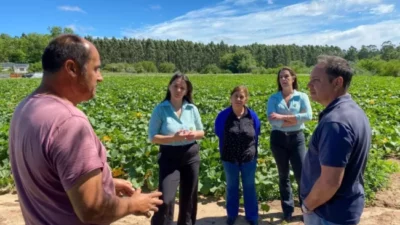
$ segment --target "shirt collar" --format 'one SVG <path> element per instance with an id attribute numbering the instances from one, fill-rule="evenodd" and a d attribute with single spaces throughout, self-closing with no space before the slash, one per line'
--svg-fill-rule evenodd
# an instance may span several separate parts
<path id="1" fill-rule="evenodd" d="M 293 91 L 293 95 L 291 96 L 296 96 L 300 95 L 300 94 L 295 88 Z M 280 91 L 277 93 L 280 94 L 280 95 L 283 99 L 283 93 L 284 92 Z"/>
<path id="2" fill-rule="evenodd" d="M 351 95 L 347 93 L 341 96 L 340 96 L 334 100 L 329 104 L 328 105 L 319 115 L 319 120 L 321 120 L 323 116 L 329 113 L 330 112 L 339 105 L 345 102 L 352 100 Z"/>
<path id="3" fill-rule="evenodd" d="M 252 118 L 252 116 L 249 108 L 245 105 L 244 108 L 245 106 L 245 114 L 241 117 L 247 117 Z M 234 114 L 232 105 L 229 106 L 230 110 L 230 114 L 233 114 L 236 118 L 235 112 Z"/>
<path id="4" fill-rule="evenodd" d="M 161 106 L 165 106 L 172 107 L 172 105 L 169 100 L 164 100 L 161 104 Z M 185 109 L 189 106 L 191 105 L 185 100 L 183 100 L 182 108 Z"/>

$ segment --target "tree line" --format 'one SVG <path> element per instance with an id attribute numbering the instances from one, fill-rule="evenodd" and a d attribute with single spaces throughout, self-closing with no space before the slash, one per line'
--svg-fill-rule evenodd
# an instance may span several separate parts
<path id="1" fill-rule="evenodd" d="M 310 67 L 315 64 L 318 55 L 325 54 L 341 56 L 354 63 L 356 71 L 363 73 L 400 76 L 400 45 L 396 45 L 389 41 L 384 42 L 381 46 L 371 45 L 363 46 L 359 49 L 352 46 L 348 49 L 342 49 L 336 46 L 326 46 L 311 45 L 299 46 L 294 44 L 290 45 L 277 45 L 253 44 L 244 46 L 230 45 L 226 44 L 222 41 L 218 43 L 211 42 L 206 44 L 182 40 L 162 40 L 125 38 L 121 39 L 114 38 L 95 38 L 87 35 L 85 38 L 94 43 L 100 53 L 104 70 L 114 72 L 140 73 L 145 72 L 172 72 L 176 70 L 188 73 L 274 73 L 280 67 L 284 65 L 295 67 L 298 73 L 309 73 Z M 49 34 L 31 33 L 13 37 L 7 34 L 0 34 L 0 62 L 31 63 L 30 71 L 41 71 L 41 56 L 44 49 L 51 39 L 63 33 L 74 33 L 70 28 L 48 27 Z"/>

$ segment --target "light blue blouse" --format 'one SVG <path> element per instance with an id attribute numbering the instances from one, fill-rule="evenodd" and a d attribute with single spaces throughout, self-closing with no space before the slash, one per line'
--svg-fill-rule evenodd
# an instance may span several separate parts
<path id="1" fill-rule="evenodd" d="M 176 114 L 169 100 L 165 100 L 156 106 L 153 111 L 150 119 L 148 133 L 148 137 L 150 141 L 153 139 L 156 134 L 167 135 L 172 135 L 182 129 L 186 130 L 190 130 L 197 131 L 203 130 L 203 124 L 202 124 L 198 109 L 196 106 L 186 101 L 183 102 L 181 114 L 180 119 Z M 195 142 L 196 141 L 183 141 L 179 142 L 173 142 L 164 145 L 170 145 L 174 146 L 185 145 Z"/>
<path id="2" fill-rule="evenodd" d="M 272 130 L 289 131 L 296 131 L 305 128 L 304 122 L 308 121 L 312 119 L 312 111 L 309 99 L 307 94 L 295 90 L 289 101 L 289 108 L 284 99 L 281 91 L 278 92 L 270 96 L 268 100 L 267 107 L 267 117 L 274 112 L 278 114 L 287 115 L 295 115 L 297 121 L 296 125 L 288 127 L 282 127 L 284 120 L 269 120 L 272 126 Z"/>

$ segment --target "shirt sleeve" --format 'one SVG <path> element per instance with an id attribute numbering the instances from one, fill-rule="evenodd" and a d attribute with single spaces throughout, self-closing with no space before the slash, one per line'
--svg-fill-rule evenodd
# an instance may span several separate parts
<path id="1" fill-rule="evenodd" d="M 254 111 L 254 115 L 255 127 L 256 135 L 259 136 L 261 132 L 261 125 L 260 125 L 261 123 L 256 112 L 254 110 L 253 113 Z"/>
<path id="2" fill-rule="evenodd" d="M 270 114 L 275 112 L 276 114 L 277 112 L 277 101 L 275 97 L 271 96 L 268 100 L 267 109 L 267 118 L 271 125 L 281 128 L 284 122 L 283 120 L 270 120 L 269 117 Z"/>
<path id="3" fill-rule="evenodd" d="M 160 133 L 160 131 L 162 124 L 162 120 L 159 107 L 155 107 L 151 115 L 150 122 L 149 120 L 148 137 L 150 142 L 153 140 L 154 136 Z"/>
<path id="4" fill-rule="evenodd" d="M 345 167 L 347 164 L 353 148 L 354 136 L 350 129 L 339 123 L 333 122 L 324 124 L 320 131 L 320 137 L 318 145 L 319 151 L 319 157 L 321 165 L 333 167 Z"/>
<path id="5" fill-rule="evenodd" d="M 198 108 L 195 106 L 193 107 L 194 113 L 194 120 L 197 132 L 198 131 L 202 131 L 204 129 L 203 126 L 199 112 Z"/>
<path id="6" fill-rule="evenodd" d="M 69 190 L 80 177 L 96 169 L 103 169 L 104 164 L 101 158 L 101 148 L 96 141 L 99 141 L 96 136 L 89 122 L 85 118 L 73 116 L 67 120 L 64 124 L 60 126 L 57 132 L 53 137 L 51 142 L 49 154 L 56 171 L 65 190 Z"/>
<path id="7" fill-rule="evenodd" d="M 310 102 L 308 97 L 304 92 L 301 96 L 300 101 L 300 105 L 301 105 L 300 109 L 300 113 L 299 113 L 295 115 L 297 122 L 297 124 L 299 124 L 303 123 L 312 119 L 312 110 Z"/>
<path id="8" fill-rule="evenodd" d="M 221 115 L 221 111 L 217 116 L 214 122 L 214 132 L 219 138 L 220 134 L 219 122 Z"/>

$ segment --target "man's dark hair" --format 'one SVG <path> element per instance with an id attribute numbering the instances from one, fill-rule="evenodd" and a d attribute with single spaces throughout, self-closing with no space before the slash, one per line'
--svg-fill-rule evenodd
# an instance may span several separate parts
<path id="1" fill-rule="evenodd" d="M 72 34 L 65 34 L 57 37 L 51 41 L 44 51 L 42 58 L 42 67 L 44 72 L 53 73 L 59 71 L 64 64 L 68 60 L 72 60 L 76 62 L 80 70 L 83 72 L 85 71 L 85 66 L 89 59 L 90 54 L 89 50 L 85 45 L 84 39 L 76 35 Z"/>
<path id="2" fill-rule="evenodd" d="M 336 78 L 341 76 L 343 79 L 343 86 L 346 91 L 349 87 L 354 73 L 350 65 L 346 60 L 342 58 L 337 56 L 322 55 L 318 57 L 318 64 L 324 64 L 325 68 L 325 71 L 328 75 L 330 83 L 331 82 Z"/>

